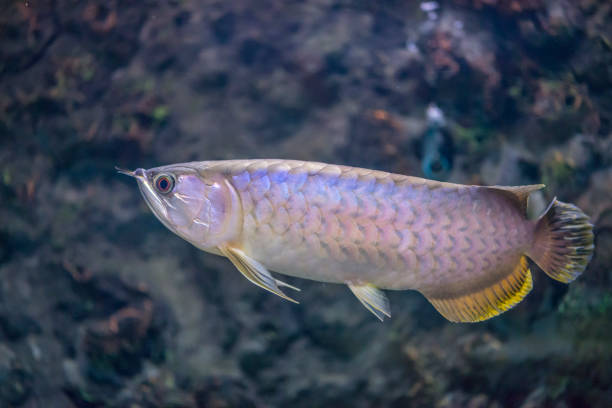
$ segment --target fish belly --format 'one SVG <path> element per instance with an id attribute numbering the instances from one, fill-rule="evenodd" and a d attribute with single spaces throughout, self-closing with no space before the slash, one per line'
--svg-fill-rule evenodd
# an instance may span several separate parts
<path id="1" fill-rule="evenodd" d="M 480 281 L 484 287 L 499 278 L 499 273 L 516 264 L 532 241 L 533 225 L 506 196 L 486 187 L 451 184 L 371 170 L 309 162 L 278 160 L 225 161 L 216 165 L 236 189 L 242 202 L 243 228 L 239 244 L 245 252 L 271 270 L 287 275 L 327 282 L 346 283 L 369 283 L 385 289 L 411 289 L 455 292 Z"/>

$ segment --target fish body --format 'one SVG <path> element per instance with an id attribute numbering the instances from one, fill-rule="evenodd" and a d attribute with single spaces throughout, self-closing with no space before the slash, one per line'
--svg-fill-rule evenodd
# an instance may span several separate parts
<path id="1" fill-rule="evenodd" d="M 212 165 L 210 169 L 225 175 L 236 189 L 242 204 L 243 228 L 236 241 L 244 251 L 262 262 L 272 270 L 298 277 L 336 283 L 363 281 L 384 289 L 425 289 L 443 282 L 448 286 L 459 285 L 464 281 L 487 276 L 507 264 L 515 264 L 531 243 L 534 226 L 518 213 L 509 199 L 486 188 L 445 183 L 376 171 L 318 163 L 283 161 L 239 161 Z"/>
<path id="2" fill-rule="evenodd" d="M 296 288 L 272 277 L 270 271 L 319 281 L 346 284 L 366 307 L 379 318 L 390 315 L 388 302 L 381 289 L 418 290 L 445 316 L 452 321 L 478 321 L 497 315 L 520 301 L 531 290 L 531 276 L 525 256 L 531 257 L 553 278 L 569 283 L 584 270 L 593 250 L 592 226 L 582 212 L 574 206 L 554 200 L 549 209 L 539 220 L 528 220 L 524 213 L 529 193 L 544 186 L 494 187 L 459 185 L 372 170 L 323 163 L 283 160 L 228 160 L 185 163 L 132 172 L 149 206 L 164 225 L 200 249 L 225 256 L 252 282 L 289 300 L 280 287 Z"/>

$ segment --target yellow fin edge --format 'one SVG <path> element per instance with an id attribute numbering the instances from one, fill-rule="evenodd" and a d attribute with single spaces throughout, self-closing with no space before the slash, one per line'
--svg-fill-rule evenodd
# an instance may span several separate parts
<path id="1" fill-rule="evenodd" d="M 533 285 L 531 273 L 525 256 L 522 256 L 518 264 L 510 274 L 496 283 L 486 288 L 470 293 L 455 297 L 430 297 L 426 295 L 427 298 L 440 314 L 450 321 L 457 322 L 474 322 L 483 321 L 503 313 L 522 301 L 525 296 L 531 291 Z"/>

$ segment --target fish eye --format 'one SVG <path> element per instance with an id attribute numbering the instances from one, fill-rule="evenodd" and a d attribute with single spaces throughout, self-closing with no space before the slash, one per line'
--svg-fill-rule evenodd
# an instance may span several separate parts
<path id="1" fill-rule="evenodd" d="M 173 189 L 175 184 L 174 177 L 168 174 L 160 174 L 155 177 L 154 182 L 155 187 L 158 192 L 162 194 L 166 194 L 170 193 Z"/>

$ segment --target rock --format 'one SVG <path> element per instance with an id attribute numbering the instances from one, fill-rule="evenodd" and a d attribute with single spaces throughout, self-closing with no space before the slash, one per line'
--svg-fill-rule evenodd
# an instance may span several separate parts
<path id="1" fill-rule="evenodd" d="M 34 380 L 33 375 L 20 361 L 16 355 L 6 346 L 0 344 L 0 405 L 7 406 L 19 406 L 25 403 L 31 395 L 32 389 L 32 385 Z"/>
<path id="2" fill-rule="evenodd" d="M 96 322 L 87 328 L 83 342 L 84 351 L 88 358 L 88 374 L 97 381 L 113 383 L 118 380 L 117 375 L 130 377 L 140 372 L 143 360 L 147 358 L 164 360 L 163 343 L 159 345 L 160 327 L 155 327 L 152 323 L 160 323 L 152 318 L 155 312 L 152 301 L 144 301 L 143 303 L 122 308 L 105 320 Z"/>
<path id="3" fill-rule="evenodd" d="M 195 393 L 195 398 L 198 408 L 228 408 L 237 407 L 254 408 L 259 405 L 249 391 L 248 387 L 241 381 L 235 378 L 217 377 L 211 377 L 203 381 L 198 387 Z"/>
<path id="4" fill-rule="evenodd" d="M 222 15 L 213 21 L 211 27 L 215 36 L 219 42 L 223 44 L 229 42 L 233 38 L 235 31 L 236 21 L 236 17 L 235 13 L 227 12 Z"/>
<path id="5" fill-rule="evenodd" d="M 31 333 L 41 333 L 41 327 L 34 319 L 22 313 L 5 311 L 0 313 L 0 327 L 7 338 L 12 341 L 20 339 Z"/>
<path id="6" fill-rule="evenodd" d="M 265 64 L 269 64 L 278 57 L 278 52 L 274 47 L 255 38 L 248 38 L 243 41 L 240 47 L 239 56 L 241 62 L 246 65 Z"/>
<path id="7" fill-rule="evenodd" d="M 267 350 L 260 343 L 255 343 L 250 345 L 249 345 L 239 353 L 239 363 L 241 368 L 247 376 L 254 377 L 261 371 L 273 365 L 274 359 L 276 355 Z"/>

